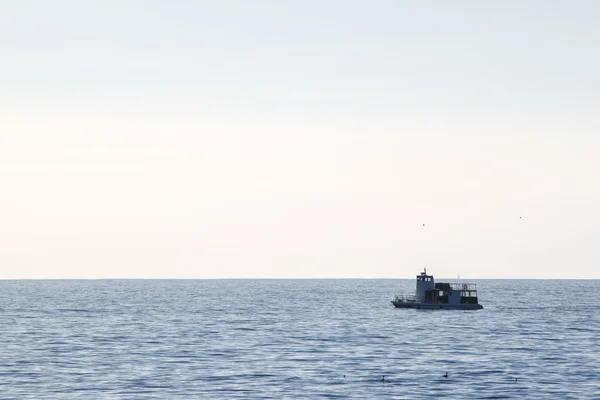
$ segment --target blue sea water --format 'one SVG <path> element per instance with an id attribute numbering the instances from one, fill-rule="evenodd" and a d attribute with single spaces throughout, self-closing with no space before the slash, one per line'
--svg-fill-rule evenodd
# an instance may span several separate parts
<path id="1" fill-rule="evenodd" d="M 0 281 L 0 399 L 172 399 L 205 398 L 209 399 L 358 398 L 412 399 L 429 398 L 470 399 L 600 399 L 600 281 L 566 280 L 477 280 L 483 311 L 430 311 L 393 309 L 388 301 L 397 293 L 414 291 L 414 280 L 59 280 L 55 281 Z"/>

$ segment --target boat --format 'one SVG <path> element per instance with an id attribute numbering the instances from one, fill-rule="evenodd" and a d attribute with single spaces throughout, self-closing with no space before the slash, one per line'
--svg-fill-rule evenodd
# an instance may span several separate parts
<path id="1" fill-rule="evenodd" d="M 434 279 L 432 275 L 428 275 L 426 269 L 417 276 L 415 295 L 398 295 L 390 302 L 395 308 L 428 309 L 471 310 L 483 309 L 483 306 L 478 303 L 478 298 L 476 284 L 472 283 L 435 283 Z"/>

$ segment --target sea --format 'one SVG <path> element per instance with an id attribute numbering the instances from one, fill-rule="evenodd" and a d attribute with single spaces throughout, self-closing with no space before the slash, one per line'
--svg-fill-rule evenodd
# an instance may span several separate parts
<path id="1" fill-rule="evenodd" d="M 415 280 L 24 280 L 0 281 L 0 399 L 426 399 L 600 399 L 600 280 L 476 280 L 483 310 L 469 311 L 394 309 L 389 303 L 395 294 L 414 292 Z"/>

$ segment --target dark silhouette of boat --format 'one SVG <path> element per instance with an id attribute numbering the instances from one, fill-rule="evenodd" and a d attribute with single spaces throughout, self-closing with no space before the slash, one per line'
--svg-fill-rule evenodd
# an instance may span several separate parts
<path id="1" fill-rule="evenodd" d="M 428 309 L 476 310 L 484 307 L 478 303 L 478 298 L 476 284 L 470 283 L 435 283 L 432 275 L 427 275 L 426 270 L 417 276 L 415 295 L 397 295 L 391 302 L 394 307 L 399 308 Z"/>

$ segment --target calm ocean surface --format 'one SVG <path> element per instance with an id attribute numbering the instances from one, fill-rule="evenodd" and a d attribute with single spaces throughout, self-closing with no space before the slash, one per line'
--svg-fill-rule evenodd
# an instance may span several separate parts
<path id="1" fill-rule="evenodd" d="M 550 399 L 600 399 L 600 281 L 477 280 L 482 311 L 426 311 L 393 309 L 389 302 L 396 293 L 414 291 L 414 280 L 110 280 L 88 281 L 67 280 L 63 281 L 0 281 L 0 399 L 84 398 L 91 399 L 150 399 L 200 398 L 215 399 L 347 398 Z"/>

